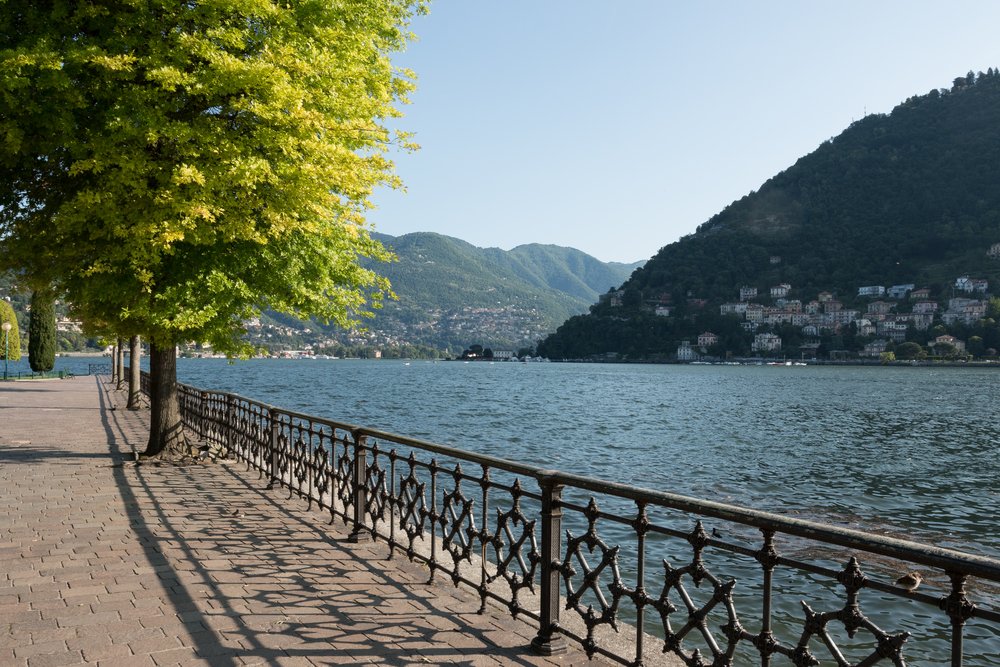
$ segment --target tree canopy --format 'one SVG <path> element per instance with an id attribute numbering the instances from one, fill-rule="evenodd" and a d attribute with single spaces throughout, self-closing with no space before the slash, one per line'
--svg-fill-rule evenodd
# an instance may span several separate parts
<path id="1" fill-rule="evenodd" d="M 0 0 L 0 269 L 13 268 L 32 286 L 55 285 L 90 331 L 123 337 L 142 335 L 151 343 L 151 412 L 148 456 L 178 451 L 184 440 L 176 392 L 176 343 L 197 340 L 229 352 L 239 351 L 243 323 L 264 308 L 346 325 L 378 306 L 389 289 L 388 281 L 361 265 L 361 259 L 385 260 L 391 256 L 369 233 L 364 217 L 374 187 L 400 187 L 387 154 L 391 147 L 412 148 L 406 135 L 388 129 L 413 85 L 412 73 L 394 67 L 389 57 L 407 45 L 411 17 L 424 9 L 423 0 L 291 0 L 277 4 L 271 0 L 133 0 L 123 3 L 106 0 Z"/>
<path id="2" fill-rule="evenodd" d="M 399 187 L 386 150 L 411 147 L 405 135 L 391 133 L 387 125 L 414 84 L 412 74 L 392 66 L 390 55 L 406 46 L 410 18 L 424 7 L 421 0 L 310 1 L 220 0 L 193 3 L 152 0 L 118 3 L 99 0 L 41 3 L 18 0 L 0 0 L 0 267 L 14 268 L 38 283 L 56 283 L 88 326 L 121 335 L 142 334 L 164 348 L 183 340 L 208 340 L 218 349 L 237 351 L 241 323 L 264 307 L 345 324 L 379 303 L 389 283 L 358 263 L 359 258 L 387 259 L 388 253 L 369 236 L 364 219 L 370 193 L 378 186 Z"/>

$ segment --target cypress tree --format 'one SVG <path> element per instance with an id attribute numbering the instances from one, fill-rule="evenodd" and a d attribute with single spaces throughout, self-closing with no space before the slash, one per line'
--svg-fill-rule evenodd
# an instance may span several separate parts
<path id="1" fill-rule="evenodd" d="M 46 372 L 52 370 L 55 363 L 56 341 L 56 327 L 53 295 L 47 291 L 37 290 L 32 293 L 29 327 L 29 361 L 31 369 L 36 372 Z"/>

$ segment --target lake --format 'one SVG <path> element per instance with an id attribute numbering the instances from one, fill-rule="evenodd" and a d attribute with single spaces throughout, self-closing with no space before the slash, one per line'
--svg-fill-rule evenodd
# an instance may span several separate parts
<path id="1" fill-rule="evenodd" d="M 883 532 L 1000 558 L 1000 476 L 996 408 L 1000 403 L 1000 378 L 993 369 L 796 366 L 717 366 L 326 360 L 179 360 L 179 379 L 196 386 L 233 392 L 279 406 L 518 461 L 645 487 L 806 517 L 840 525 Z"/>

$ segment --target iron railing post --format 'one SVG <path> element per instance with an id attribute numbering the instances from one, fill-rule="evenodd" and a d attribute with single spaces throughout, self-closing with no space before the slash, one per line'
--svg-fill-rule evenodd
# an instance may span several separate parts
<path id="1" fill-rule="evenodd" d="M 208 398 L 208 391 L 200 391 L 199 396 L 198 433 L 199 441 L 205 441 L 207 432 L 206 423 L 206 417 Z"/>
<path id="2" fill-rule="evenodd" d="M 365 530 L 365 511 L 367 504 L 367 488 L 366 484 L 367 466 L 366 436 L 354 431 L 352 435 L 355 453 L 352 478 L 353 510 L 353 523 L 351 532 L 347 541 L 356 543 L 366 541 L 370 538 L 369 532 Z"/>
<path id="3" fill-rule="evenodd" d="M 280 486 L 279 474 L 280 474 L 279 450 L 280 438 L 280 426 L 276 410 L 272 408 L 268 411 L 270 424 L 270 480 L 267 489 L 273 489 L 276 483 Z"/>
<path id="4" fill-rule="evenodd" d="M 223 458 L 229 458 L 232 454 L 234 447 L 234 443 L 236 430 L 235 417 L 235 400 L 232 394 L 226 393 L 226 399 L 225 436 L 224 440 L 225 444 L 225 450 L 223 453 Z"/>
<path id="5" fill-rule="evenodd" d="M 554 655 L 566 652 L 569 648 L 565 639 L 559 632 L 560 604 L 561 531 L 562 508 L 560 503 L 563 486 L 556 481 L 554 471 L 539 471 L 538 480 L 542 492 L 541 505 L 541 575 L 539 633 L 531 642 L 532 651 L 542 655 Z"/>

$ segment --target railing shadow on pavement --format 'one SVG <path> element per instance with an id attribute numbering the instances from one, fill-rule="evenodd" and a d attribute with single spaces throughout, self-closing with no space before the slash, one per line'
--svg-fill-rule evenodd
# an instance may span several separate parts
<path id="1" fill-rule="evenodd" d="M 574 641 L 588 652 L 626 664 L 645 664 L 669 654 L 689 665 L 771 663 L 814 665 L 829 657 L 839 664 L 974 664 L 1000 653 L 1000 560 L 875 534 L 544 469 L 274 407 L 236 395 L 180 385 L 182 417 L 191 435 L 258 472 L 271 488 L 278 487 L 347 526 L 354 541 L 384 540 L 392 553 L 399 553 L 476 592 L 484 609 L 488 601 L 536 624 L 532 647 L 540 654 L 558 654 Z"/>
<path id="2" fill-rule="evenodd" d="M 158 584 L 166 585 L 170 604 L 185 625 L 196 652 L 218 665 L 241 665 L 250 657 L 277 664 L 285 657 L 302 657 L 317 660 L 377 661 L 389 665 L 413 664 L 415 655 L 432 664 L 442 658 L 452 664 L 474 664 L 456 656 L 456 649 L 441 641 L 441 633 L 462 637 L 470 649 L 478 648 L 510 665 L 535 664 L 524 660 L 524 650 L 498 647 L 487 631 L 465 622 L 462 617 L 476 616 L 475 604 L 446 617 L 425 602 L 423 574 L 415 567 L 409 575 L 397 567 L 388 575 L 375 545 L 360 545 L 338 537 L 308 518 L 292 514 L 286 504 L 229 469 L 228 465 L 127 465 L 115 470 L 115 478 L 130 520 Z M 104 409 L 103 416 L 111 453 L 118 455 L 139 435 L 118 411 Z M 396 613 L 374 608 L 374 603 L 389 599 Z M 107 392 L 102 388 L 102 406 L 108 407 Z M 163 498 L 176 499 L 167 506 Z"/>

